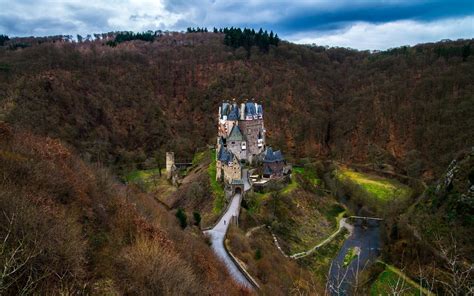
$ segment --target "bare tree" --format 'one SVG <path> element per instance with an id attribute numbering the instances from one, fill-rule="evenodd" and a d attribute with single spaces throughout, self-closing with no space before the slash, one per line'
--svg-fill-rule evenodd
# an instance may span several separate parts
<path id="1" fill-rule="evenodd" d="M 445 292 L 449 295 L 474 295 L 474 276 L 473 272 L 474 268 L 473 264 L 465 261 L 462 256 L 456 241 L 451 234 L 451 243 L 447 246 L 445 242 L 438 238 L 437 241 L 438 247 L 445 260 L 445 268 L 449 274 L 446 280 L 442 279 L 436 279 L 445 289 Z"/>
<path id="2" fill-rule="evenodd" d="M 21 285 L 20 289 L 16 291 L 19 295 L 25 295 L 31 293 L 37 283 L 40 279 L 33 277 L 33 270 L 28 267 L 29 263 L 39 254 L 35 251 L 29 251 L 27 247 L 24 239 L 17 240 L 14 242 L 9 242 L 12 233 L 15 220 L 15 215 L 9 217 L 4 211 L 3 214 L 8 222 L 7 225 L 3 227 L 6 232 L 4 239 L 0 242 L 0 265 L 2 266 L 0 270 L 0 294 L 2 295 L 6 294 L 8 290 L 12 285 L 17 284 Z M 23 283 L 19 283 L 20 279 L 28 279 Z"/>

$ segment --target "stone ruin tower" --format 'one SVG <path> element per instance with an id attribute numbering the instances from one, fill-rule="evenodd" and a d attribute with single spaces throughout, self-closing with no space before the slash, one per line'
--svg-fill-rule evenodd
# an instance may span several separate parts
<path id="1" fill-rule="evenodd" d="M 174 152 L 166 152 L 166 168 L 167 178 L 169 179 L 173 176 L 175 169 L 176 171 L 175 161 Z"/>

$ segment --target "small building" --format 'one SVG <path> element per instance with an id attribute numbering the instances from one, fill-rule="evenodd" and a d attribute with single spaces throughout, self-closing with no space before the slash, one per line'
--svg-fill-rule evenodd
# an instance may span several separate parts
<path id="1" fill-rule="evenodd" d="M 233 180 L 242 180 L 242 168 L 239 159 L 230 151 L 225 147 L 221 146 L 217 155 L 216 166 L 216 180 L 223 180 L 227 184 L 231 184 Z"/>
<path id="2" fill-rule="evenodd" d="M 285 161 L 282 155 L 281 151 L 277 150 L 278 151 L 273 151 L 272 147 L 268 147 L 265 152 L 265 154 L 263 160 L 263 177 L 265 178 L 269 178 L 280 177 L 284 175 Z"/>

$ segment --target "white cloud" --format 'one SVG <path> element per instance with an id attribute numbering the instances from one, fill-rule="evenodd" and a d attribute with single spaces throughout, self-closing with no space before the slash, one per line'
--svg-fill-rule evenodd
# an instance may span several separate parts
<path id="1" fill-rule="evenodd" d="M 298 33 L 285 37 L 290 41 L 302 44 L 312 44 L 345 47 L 349 47 L 363 50 L 367 49 L 374 50 L 380 50 L 407 45 L 414 45 L 420 43 L 433 42 L 445 39 L 468 39 L 474 37 L 474 16 L 467 17 L 428 22 L 420 22 L 408 20 L 398 21 L 379 24 L 374 24 L 363 22 L 358 22 L 343 30 L 330 32 L 312 32 Z"/>
<path id="2" fill-rule="evenodd" d="M 34 1 L 26 0 L 18 1 L 0 0 L 0 7 L 5 8 L 0 14 L 0 31 L 13 35 L 33 35 L 37 36 L 59 34 L 83 34 L 122 30 L 141 31 L 151 29 L 171 29 L 180 20 L 189 17 L 186 13 L 174 13 L 165 9 L 164 0 L 96 0 L 92 1 L 76 0 L 57 1 L 45 0 L 38 0 Z"/>
<path id="3" fill-rule="evenodd" d="M 7 34 L 11 36 L 39 36 L 61 34 L 86 34 L 107 32 L 121 30 L 139 31 L 160 29 L 177 31 L 184 30 L 189 26 L 205 26 L 209 28 L 231 26 L 261 28 L 272 30 L 284 39 L 298 43 L 313 43 L 324 45 L 349 47 L 361 49 L 382 49 L 444 39 L 474 38 L 474 16 L 470 10 L 471 16 L 422 22 L 406 19 L 413 19 L 412 10 L 406 8 L 406 0 L 363 0 L 359 1 L 343 0 L 338 1 L 306 0 L 279 0 L 272 3 L 262 0 L 243 1 L 239 0 L 127 0 L 0 0 L 0 34 Z M 424 0 L 414 0 L 416 10 L 424 11 L 420 17 L 438 17 L 439 9 L 424 13 L 427 6 Z M 371 12 L 381 11 L 380 16 L 371 22 L 358 22 L 359 19 L 372 19 Z M 397 15 L 400 21 L 384 22 L 393 19 L 393 15 Z M 391 6 L 395 12 L 402 7 L 400 14 L 392 13 Z M 456 12 L 446 12 L 446 17 Z M 384 5 L 390 5 L 389 10 Z M 385 9 L 376 10 L 381 7 Z"/>

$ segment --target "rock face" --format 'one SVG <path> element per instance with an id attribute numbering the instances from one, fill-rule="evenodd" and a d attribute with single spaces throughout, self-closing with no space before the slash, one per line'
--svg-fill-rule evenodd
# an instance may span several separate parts
<path id="1" fill-rule="evenodd" d="M 453 160 L 449 166 L 444 176 L 439 181 L 435 193 L 440 196 L 444 196 L 452 194 L 459 195 L 460 200 L 470 201 L 467 206 L 474 206 L 474 200 L 474 147 L 472 147 L 470 152 L 463 153 L 458 158 Z"/>
<path id="2" fill-rule="evenodd" d="M 474 258 L 474 239 L 472 235 L 474 229 L 474 147 L 470 150 L 460 154 L 457 158 L 452 161 L 445 173 L 439 181 L 437 185 L 427 190 L 425 195 L 413 209 L 410 215 L 410 224 L 414 225 L 423 238 L 434 246 L 440 241 L 450 244 L 456 243 L 462 255 L 468 257 L 472 261 Z"/>

